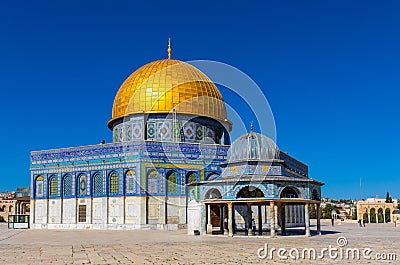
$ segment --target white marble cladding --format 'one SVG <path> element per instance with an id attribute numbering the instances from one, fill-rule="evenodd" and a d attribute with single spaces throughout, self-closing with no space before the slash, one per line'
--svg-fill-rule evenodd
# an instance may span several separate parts
<path id="1" fill-rule="evenodd" d="M 31 214 L 31 228 L 38 229 L 46 228 L 63 229 L 177 229 L 182 227 L 186 227 L 186 196 L 154 197 L 142 197 L 138 196 L 126 197 L 119 197 L 82 198 L 56 199 L 45 199 L 31 200 L 32 209 Z"/>

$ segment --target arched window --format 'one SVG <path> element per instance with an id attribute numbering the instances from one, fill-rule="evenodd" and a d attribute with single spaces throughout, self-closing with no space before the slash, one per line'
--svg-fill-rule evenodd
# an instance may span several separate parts
<path id="1" fill-rule="evenodd" d="M 86 175 L 82 174 L 78 176 L 78 182 L 77 184 L 78 190 L 77 194 L 81 196 L 86 195 L 87 193 L 87 179 Z"/>
<path id="2" fill-rule="evenodd" d="M 66 175 L 65 177 L 64 175 L 63 182 L 63 196 L 71 196 L 72 194 L 72 184 L 71 177 L 70 175 Z"/>
<path id="3" fill-rule="evenodd" d="M 118 192 L 118 175 L 114 172 L 110 174 L 109 183 L 109 193 L 112 194 L 117 194 Z"/>
<path id="4" fill-rule="evenodd" d="M 238 193 L 236 197 L 237 198 L 260 198 L 264 197 L 264 194 L 260 189 L 253 186 L 245 186 L 247 187 L 243 187 Z"/>
<path id="5" fill-rule="evenodd" d="M 13 208 L 14 210 L 13 206 L 10 205 L 9 208 L 9 213 L 12 214 L 13 212 Z"/>
<path id="6" fill-rule="evenodd" d="M 128 170 L 126 173 L 125 178 L 126 184 L 125 182 L 126 188 L 126 193 L 135 193 L 136 191 L 136 179 L 135 181 L 136 174 L 135 170 Z"/>
<path id="7" fill-rule="evenodd" d="M 208 175 L 207 180 L 212 180 L 216 179 L 220 177 L 220 175 L 216 173 L 212 173 Z"/>
<path id="8" fill-rule="evenodd" d="M 174 171 L 173 171 L 167 175 L 167 193 L 170 194 L 177 193 L 177 189 L 178 177 L 177 173 Z"/>
<path id="9" fill-rule="evenodd" d="M 289 187 L 285 187 L 282 191 L 280 197 L 281 198 L 297 198 L 299 197 L 297 191 L 293 188 Z"/>
<path id="10" fill-rule="evenodd" d="M 96 173 L 93 177 L 93 194 L 94 196 L 98 196 L 102 195 L 103 191 L 103 180 L 102 176 L 98 173 Z"/>
<path id="11" fill-rule="evenodd" d="M 197 174 L 195 172 L 192 172 L 188 173 L 188 174 L 186 178 L 186 184 L 189 184 L 193 182 L 197 181 Z"/>
<path id="12" fill-rule="evenodd" d="M 49 185 L 49 195 L 52 196 L 57 196 L 57 181 L 56 176 L 55 178 L 54 176 L 50 178 Z"/>
<path id="13" fill-rule="evenodd" d="M 158 192 L 158 172 L 155 170 L 150 170 L 147 175 L 147 192 L 151 194 L 157 194 Z"/>
<path id="14" fill-rule="evenodd" d="M 35 181 L 35 187 L 36 197 L 42 197 L 44 194 L 44 181 L 42 176 L 38 176 Z"/>
<path id="15" fill-rule="evenodd" d="M 211 199 L 221 199 L 222 197 L 222 196 L 219 190 L 214 188 L 213 188 L 209 190 L 208 190 L 205 195 L 205 198 L 206 200 Z"/>

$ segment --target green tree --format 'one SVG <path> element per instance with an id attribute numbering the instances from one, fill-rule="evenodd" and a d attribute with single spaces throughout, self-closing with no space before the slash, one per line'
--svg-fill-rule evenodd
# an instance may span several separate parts
<path id="1" fill-rule="evenodd" d="M 333 216 L 331 214 L 334 209 L 338 214 L 339 212 L 338 208 L 334 205 L 327 203 L 329 204 L 326 204 L 324 208 L 322 210 L 322 218 L 327 219 L 331 219 L 332 217 Z"/>
<path id="2" fill-rule="evenodd" d="M 389 203 L 390 202 L 390 198 L 389 193 L 388 191 L 386 194 L 386 201 L 384 202 Z"/>
<path id="3" fill-rule="evenodd" d="M 355 207 L 354 211 L 352 213 L 352 218 L 350 219 L 354 220 L 357 220 L 357 207 Z"/>
<path id="4" fill-rule="evenodd" d="M 311 204 L 310 207 L 309 211 L 310 219 L 316 219 L 317 217 L 316 208 L 314 204 Z"/>

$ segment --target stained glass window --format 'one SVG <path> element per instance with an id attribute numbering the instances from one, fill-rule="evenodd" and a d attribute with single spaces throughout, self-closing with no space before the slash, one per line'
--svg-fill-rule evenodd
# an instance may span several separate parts
<path id="1" fill-rule="evenodd" d="M 93 194 L 97 196 L 102 195 L 103 191 L 103 180 L 101 175 L 97 173 L 96 173 L 93 178 Z"/>
<path id="2" fill-rule="evenodd" d="M 56 196 L 57 194 L 57 179 L 55 177 L 51 177 L 50 181 L 50 185 L 49 189 L 51 197 L 52 196 Z"/>
<path id="3" fill-rule="evenodd" d="M 135 181 L 135 173 L 137 173 L 133 170 L 128 170 L 126 173 L 126 190 L 128 193 L 132 193 L 136 192 L 135 186 L 136 188 Z"/>
<path id="4" fill-rule="evenodd" d="M 177 193 L 177 173 L 175 172 L 173 172 L 169 174 L 167 178 L 168 185 L 167 190 L 168 193 Z"/>
<path id="5" fill-rule="evenodd" d="M 110 193 L 113 194 L 117 194 L 118 192 L 118 177 L 116 173 L 112 173 L 110 177 Z"/>
<path id="6" fill-rule="evenodd" d="M 44 192 L 43 189 L 44 187 L 43 182 L 43 178 L 42 176 L 38 176 L 36 179 L 36 196 L 40 197 L 43 196 Z"/>
<path id="7" fill-rule="evenodd" d="M 158 193 L 158 173 L 156 170 L 152 170 L 148 173 L 147 178 L 147 192 L 151 194 L 155 194 Z"/>
<path id="8" fill-rule="evenodd" d="M 72 194 L 72 189 L 71 176 L 67 175 L 66 175 L 63 180 L 63 195 L 66 196 L 71 196 Z"/>
<path id="9" fill-rule="evenodd" d="M 186 184 L 189 184 L 198 180 L 197 179 L 196 173 L 192 172 L 188 174 Z"/>

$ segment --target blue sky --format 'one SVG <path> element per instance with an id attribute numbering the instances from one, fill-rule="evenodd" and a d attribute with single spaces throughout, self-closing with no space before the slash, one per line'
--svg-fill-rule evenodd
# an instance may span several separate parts
<path id="1" fill-rule="evenodd" d="M 0 190 L 10 190 L 29 184 L 29 152 L 33 150 L 94 144 L 103 139 L 111 142 L 111 133 L 106 125 L 110 117 L 113 99 L 120 85 L 129 74 L 145 63 L 166 57 L 166 44 L 168 37 L 172 37 L 173 57 L 182 60 L 206 59 L 224 62 L 240 69 L 251 77 L 263 90 L 271 106 L 276 122 L 278 147 L 310 165 L 310 176 L 326 183 L 322 195 L 334 198 L 360 198 L 360 177 L 362 177 L 362 197 L 379 195 L 384 196 L 388 190 L 393 197 L 400 197 L 399 180 L 399 152 L 400 110 L 398 100 L 400 93 L 400 4 L 396 1 L 261 1 L 257 2 L 215 1 L 154 1 L 137 3 L 133 1 L 1 1 L 0 6 L 0 104 L 2 147 L 0 154 Z M 228 103 L 234 99 L 225 94 L 225 99 Z"/>

